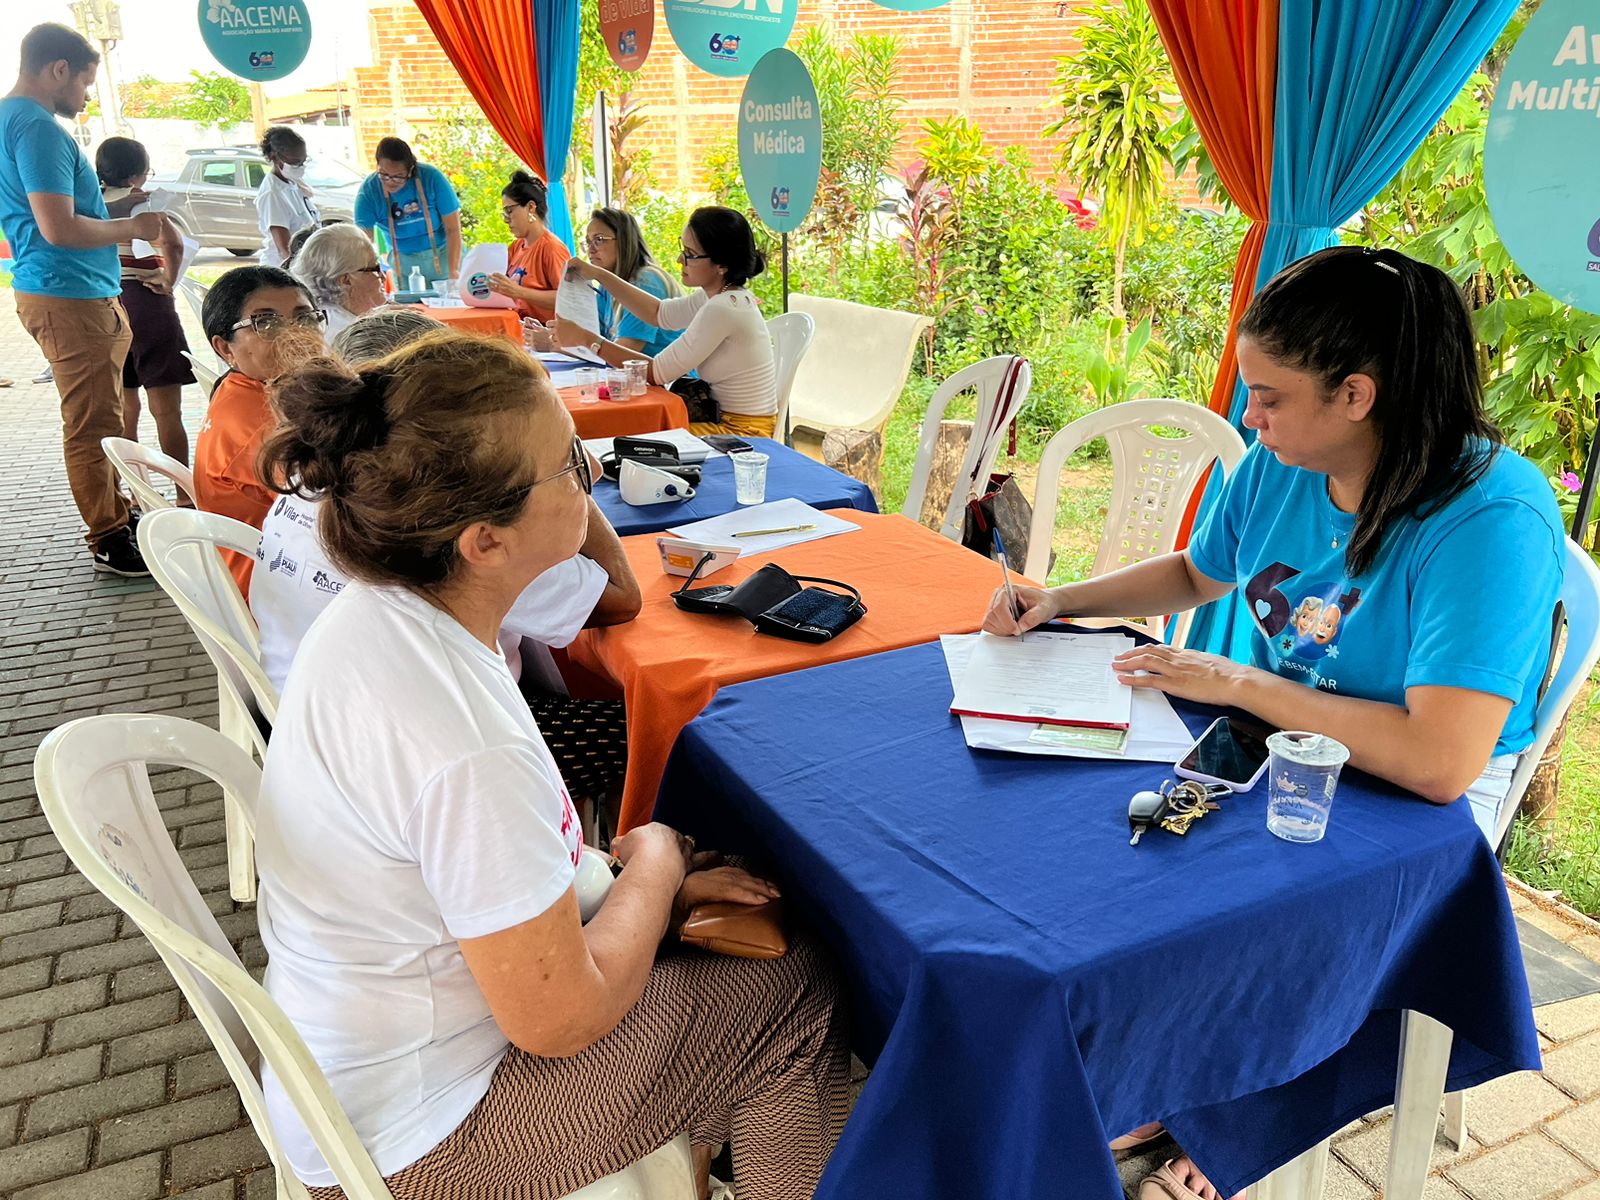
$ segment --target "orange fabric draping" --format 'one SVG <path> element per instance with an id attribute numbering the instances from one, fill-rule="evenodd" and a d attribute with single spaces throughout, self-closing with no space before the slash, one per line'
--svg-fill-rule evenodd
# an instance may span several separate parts
<path id="1" fill-rule="evenodd" d="M 1270 200 L 1276 84 L 1278 0 L 1150 0 L 1150 6 L 1161 33 L 1182 95 L 1228 196 L 1251 221 L 1236 261 L 1228 329 L 1208 407 L 1226 417 L 1230 414 L 1237 376 L 1235 329 L 1256 289 Z M 1185 544 L 1205 487 L 1196 487 L 1180 529 L 1178 545 Z"/>
<path id="2" fill-rule="evenodd" d="M 604 400 L 589 404 L 582 404 L 576 387 L 560 388 L 558 393 L 573 419 L 576 432 L 584 439 L 633 435 L 642 435 L 676 428 L 687 429 L 689 422 L 686 406 L 679 396 L 667 389 L 651 386 L 644 395 L 615 402 Z"/>
<path id="3" fill-rule="evenodd" d="M 532 0 L 415 0 L 418 7 L 444 51 L 491 124 L 514 153 L 541 178 L 545 175 L 544 137 Z"/>
<path id="4" fill-rule="evenodd" d="M 993 562 L 904 517 L 838 510 L 830 514 L 861 526 L 861 532 L 839 535 L 736 562 L 707 583 L 737 583 L 771 560 L 793 573 L 847 581 L 861 591 L 867 614 L 833 642 L 809 645 L 758 633 L 743 619 L 686 613 L 676 608 L 669 594 L 684 581 L 662 572 L 654 533 L 621 539 L 644 593 L 642 613 L 629 624 L 585 630 L 568 650 L 577 666 L 619 686 L 626 704 L 629 759 L 618 819 L 619 833 L 649 820 L 669 755 L 680 731 L 702 711 L 723 686 L 927 642 L 943 633 L 976 631 L 999 577 Z M 827 742 L 827 714 L 813 714 L 819 747 Z"/>
<path id="5" fill-rule="evenodd" d="M 474 333 L 504 337 L 520 344 L 522 337 L 520 320 L 515 310 L 469 307 L 448 307 L 432 308 L 422 305 L 409 305 L 414 309 L 440 322 L 453 331 Z"/>

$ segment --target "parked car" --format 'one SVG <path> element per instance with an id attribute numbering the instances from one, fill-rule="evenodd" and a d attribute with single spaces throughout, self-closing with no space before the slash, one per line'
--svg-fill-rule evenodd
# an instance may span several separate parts
<path id="1" fill-rule="evenodd" d="M 241 257 L 256 253 L 262 245 L 255 194 L 269 167 L 258 151 L 250 147 L 225 147 L 192 150 L 177 176 L 157 177 L 145 186 L 172 191 L 176 199 L 167 214 L 183 233 L 197 241 L 201 247 L 224 248 Z M 306 165 L 305 182 L 315 191 L 314 202 L 323 218 L 353 219 L 355 196 L 364 176 L 338 160 L 309 158 Z"/>

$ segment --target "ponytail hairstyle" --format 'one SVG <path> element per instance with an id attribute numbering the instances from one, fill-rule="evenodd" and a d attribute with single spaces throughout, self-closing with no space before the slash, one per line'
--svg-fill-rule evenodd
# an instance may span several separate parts
<path id="1" fill-rule="evenodd" d="M 692 230 L 711 263 L 725 269 L 727 287 L 741 286 L 764 271 L 766 263 L 765 256 L 757 247 L 752 229 L 744 215 L 730 208 L 718 206 L 704 206 L 695 210 L 688 219 L 688 228 Z"/>
<path id="2" fill-rule="evenodd" d="M 1394 251 L 1341 246 L 1317 252 L 1286 267 L 1252 301 L 1238 327 L 1239 339 L 1248 338 L 1282 366 L 1312 374 L 1328 397 L 1351 374 L 1367 374 L 1376 381 L 1376 396 L 1369 418 L 1376 426 L 1378 454 L 1356 515 L 1356 524 L 1345 555 L 1350 577 L 1362 575 L 1375 563 L 1386 533 L 1400 518 L 1448 503 L 1481 478 L 1504 439 L 1485 412 L 1470 315 L 1460 291 L 1445 272 Z"/>
<path id="3" fill-rule="evenodd" d="M 548 218 L 547 188 L 545 184 L 527 171 L 519 169 L 513 172 L 510 180 L 502 192 L 502 197 L 521 206 L 532 205 L 536 216 L 543 222 Z"/>
<path id="4" fill-rule="evenodd" d="M 332 561 L 352 576 L 373 583 L 426 589 L 448 581 L 460 564 L 456 539 L 475 522 L 506 526 L 518 519 L 535 481 L 528 450 L 534 418 L 559 402 L 547 375 L 518 345 L 441 330 L 416 340 L 378 359 L 352 367 L 333 357 L 313 358 L 278 378 L 273 395 L 281 422 L 261 448 L 258 475 L 279 493 L 321 498 L 318 533 Z"/>

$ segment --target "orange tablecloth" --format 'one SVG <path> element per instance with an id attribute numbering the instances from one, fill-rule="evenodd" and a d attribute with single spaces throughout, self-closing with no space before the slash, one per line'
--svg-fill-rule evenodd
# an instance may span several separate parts
<path id="1" fill-rule="evenodd" d="M 669 595 L 683 579 L 662 573 L 654 533 L 621 539 L 644 593 L 642 613 L 629 624 L 585 630 L 567 651 L 576 665 L 620 686 L 626 705 L 629 758 L 618 820 L 619 833 L 649 820 L 670 751 L 682 729 L 701 712 L 722 686 L 932 641 L 941 634 L 976 631 L 1000 576 L 995 564 L 903 516 L 836 510 L 830 514 L 859 525 L 862 530 L 743 559 L 708 580 L 707 584 L 735 583 L 771 560 L 795 574 L 837 579 L 859 588 L 868 613 L 832 642 L 811 645 L 759 633 L 745 620 L 686 613 L 676 608 Z M 820 754 L 826 744 L 828 715 L 794 714 L 813 726 Z"/>
<path id="2" fill-rule="evenodd" d="M 424 305 L 405 306 L 425 313 L 455 331 L 504 336 L 520 345 L 522 338 L 520 319 L 515 310 L 509 309 L 466 307 L 431 307 Z"/>
<path id="3" fill-rule="evenodd" d="M 665 388 L 650 386 L 645 395 L 617 402 L 603 400 L 590 404 L 580 404 L 576 387 L 559 388 L 561 399 L 572 415 L 578 435 L 584 439 L 656 432 L 674 428 L 688 428 L 688 416 L 686 406 L 680 397 Z"/>

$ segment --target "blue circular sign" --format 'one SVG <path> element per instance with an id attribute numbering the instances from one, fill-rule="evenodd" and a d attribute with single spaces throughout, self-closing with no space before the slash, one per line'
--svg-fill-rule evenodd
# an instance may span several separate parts
<path id="1" fill-rule="evenodd" d="M 822 129 L 817 92 L 804 62 L 790 50 L 779 48 L 766 53 L 751 73 L 740 100 L 738 138 L 741 172 L 750 202 L 763 223 L 776 233 L 786 233 L 797 229 L 813 205 L 820 172 Z"/>
<path id="2" fill-rule="evenodd" d="M 225 70 L 249 82 L 271 81 L 286 76 L 302 64 L 309 48 L 311 28 L 308 4 L 302 0 L 200 0 L 198 7 L 200 30 L 208 50 Z"/>
<path id="3" fill-rule="evenodd" d="M 1600 313 L 1600 154 L 1580 151 L 1583 146 L 1595 147 L 1600 131 L 1600 17 L 1591 0 L 1545 0 L 1525 28 L 1506 63 L 1495 94 L 1486 135 L 1483 170 L 1486 196 L 1497 232 L 1521 270 L 1540 287 L 1563 302 L 1593 313 Z"/>
<path id="4" fill-rule="evenodd" d="M 727 77 L 746 76 L 769 51 L 784 46 L 794 27 L 799 0 L 737 0 L 730 6 L 727 0 L 662 0 L 670 33 L 681 51 L 692 63 L 711 74 Z"/>

